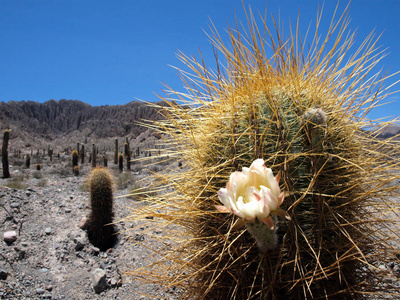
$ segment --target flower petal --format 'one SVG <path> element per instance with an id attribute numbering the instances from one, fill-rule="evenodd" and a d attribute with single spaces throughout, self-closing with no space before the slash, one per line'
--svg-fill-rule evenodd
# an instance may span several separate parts
<path id="1" fill-rule="evenodd" d="M 227 208 L 224 206 L 218 205 L 214 205 L 214 206 L 219 212 L 226 213 L 231 213 L 231 211 Z"/>
<path id="2" fill-rule="evenodd" d="M 272 231 L 274 228 L 274 224 L 273 220 L 271 216 L 268 217 L 261 222 L 265 223 Z"/>

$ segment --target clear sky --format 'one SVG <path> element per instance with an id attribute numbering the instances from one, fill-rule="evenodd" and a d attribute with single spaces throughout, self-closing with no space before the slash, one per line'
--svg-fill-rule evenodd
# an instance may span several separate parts
<path id="1" fill-rule="evenodd" d="M 174 67 L 185 68 L 175 55 L 179 51 L 188 54 L 197 54 L 200 48 L 208 63 L 213 64 L 213 52 L 205 32 L 209 32 L 210 18 L 223 37 L 227 37 L 224 31 L 228 22 L 233 25 L 235 12 L 244 21 L 242 0 L 37 0 L 0 0 L 0 101 L 27 100 L 42 102 L 52 99 L 77 99 L 93 105 L 124 104 L 134 100 L 157 101 L 155 93 L 163 95 L 164 83 L 179 91 L 185 91 Z M 350 5 L 351 29 L 357 29 L 357 41 L 362 42 L 372 30 L 383 34 L 378 43 L 389 54 L 378 67 L 390 73 L 400 71 L 400 0 L 353 0 Z M 337 2 L 333 0 L 320 1 L 312 0 L 244 0 L 246 7 L 250 4 L 254 12 L 264 12 L 266 2 L 269 12 L 276 16 L 280 13 L 284 26 L 295 21 L 300 9 L 300 25 L 305 31 L 310 23 L 314 26 L 318 5 L 324 4 L 322 31 L 327 29 Z M 400 103 L 394 103 L 376 111 L 372 117 L 400 116 Z M 343 11 L 348 1 L 340 1 L 338 10 Z M 387 83 L 399 80 L 399 75 Z M 392 96 L 389 101 L 400 97 Z"/>

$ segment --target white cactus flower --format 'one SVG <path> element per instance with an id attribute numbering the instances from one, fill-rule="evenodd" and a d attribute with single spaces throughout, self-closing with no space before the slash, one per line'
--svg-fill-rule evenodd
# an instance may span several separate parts
<path id="1" fill-rule="evenodd" d="M 218 192 L 219 199 L 224 204 L 223 206 L 217 205 L 216 208 L 221 212 L 233 213 L 241 219 L 241 225 L 254 221 L 257 219 L 267 225 L 271 229 L 275 228 L 272 215 L 278 215 L 290 219 L 289 215 L 283 210 L 279 208 L 284 200 L 284 194 L 280 189 L 279 185 L 280 173 L 275 178 L 271 169 L 266 167 L 263 159 L 257 159 L 251 164 L 250 168 L 243 167 L 241 172 L 237 171 L 231 174 L 229 181 L 225 188 L 221 188 Z"/>

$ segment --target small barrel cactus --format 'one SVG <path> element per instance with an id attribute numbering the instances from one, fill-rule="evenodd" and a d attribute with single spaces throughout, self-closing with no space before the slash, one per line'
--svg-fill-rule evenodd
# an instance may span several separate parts
<path id="1" fill-rule="evenodd" d="M 118 156 L 118 167 L 120 172 L 123 172 L 123 164 L 124 156 L 121 152 Z"/>
<path id="2" fill-rule="evenodd" d="M 129 220 L 144 220 L 150 213 L 158 217 L 148 221 L 150 226 L 164 229 L 167 236 L 176 237 L 174 249 L 162 248 L 155 250 L 158 254 L 166 252 L 165 257 L 144 271 L 142 267 L 131 272 L 138 278 L 150 276 L 153 281 L 170 286 L 179 283 L 186 292 L 184 297 L 199 299 L 352 299 L 375 294 L 389 294 L 398 290 L 398 279 L 378 286 L 389 270 L 379 267 L 397 260 L 398 248 L 387 241 L 399 240 L 399 205 L 390 199 L 397 194 L 394 185 L 400 173 L 398 145 L 392 141 L 382 141 L 375 136 L 386 125 L 368 120 L 365 114 L 381 101 L 386 92 L 379 89 L 385 78 L 366 76 L 376 63 L 375 43 L 370 36 L 356 51 L 357 55 L 344 59 L 351 48 L 353 35 L 346 35 L 347 19 L 343 14 L 342 25 L 330 27 L 325 40 L 321 40 L 317 25 L 315 37 L 306 50 L 299 30 L 286 40 L 277 26 L 277 39 L 273 38 L 266 20 L 262 20 L 263 28 L 257 28 L 253 16 L 248 12 L 249 32 L 228 30 L 231 48 L 225 45 L 217 31 L 211 36 L 226 65 L 218 61 L 218 72 L 210 71 L 201 61 L 182 55 L 182 59 L 194 73 L 187 81 L 189 94 L 182 100 L 182 93 L 175 93 L 181 103 L 167 100 L 168 105 L 159 107 L 167 120 L 153 122 L 149 127 L 158 127 L 160 133 L 171 138 L 165 154 L 180 158 L 185 162 L 185 168 L 155 174 L 154 190 L 171 191 L 146 197 L 150 205 L 135 208 Z M 284 195 L 271 192 L 275 187 L 267 181 L 252 178 L 269 167 L 271 174 L 280 174 L 280 188 Z M 247 176 L 247 168 L 262 160 L 265 165 Z M 284 221 L 273 216 L 278 207 L 290 216 Z M 247 178 L 236 180 L 238 172 L 246 173 Z M 271 45 L 272 57 L 267 56 L 267 45 Z M 329 38 L 337 36 L 333 43 Z"/>
<path id="3" fill-rule="evenodd" d="M 89 241 L 95 246 L 102 250 L 106 250 L 114 245 L 116 240 L 115 229 L 112 224 L 113 218 L 113 201 L 112 178 L 109 172 L 106 168 L 99 167 L 92 169 L 89 179 L 90 199 L 91 212 L 89 218 L 88 229 L 87 229 Z"/>
<path id="4" fill-rule="evenodd" d="M 72 166 L 73 170 L 75 166 L 78 166 L 78 163 L 79 155 L 77 150 L 73 150 L 71 154 L 72 164 Z"/>

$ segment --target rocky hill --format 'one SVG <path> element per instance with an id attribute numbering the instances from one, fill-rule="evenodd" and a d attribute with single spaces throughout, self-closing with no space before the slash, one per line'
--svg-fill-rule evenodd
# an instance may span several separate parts
<path id="1" fill-rule="evenodd" d="M 148 106 L 144 103 L 134 101 L 124 105 L 92 106 L 86 103 L 76 100 L 50 100 L 43 103 L 31 101 L 17 101 L 0 102 L 0 126 L 2 130 L 9 128 L 12 130 L 11 139 L 15 139 L 13 145 L 39 147 L 56 142 L 59 144 L 74 139 L 74 143 L 79 142 L 94 142 L 100 139 L 105 139 L 113 137 L 123 137 L 128 136 L 132 139 L 138 136 L 146 130 L 136 122 L 143 120 L 155 120 L 161 117 L 154 108 Z"/>
<path id="2" fill-rule="evenodd" d="M 113 149 L 113 138 L 122 138 L 127 137 L 138 145 L 151 136 L 151 132 L 137 123 L 143 120 L 156 120 L 161 118 L 157 110 L 142 102 L 134 101 L 124 105 L 92 106 L 79 100 L 50 100 L 43 103 L 31 101 L 17 101 L 0 102 L 0 129 L 3 130 L 7 128 L 11 129 L 11 142 L 10 147 L 16 149 L 43 149 L 49 147 L 56 148 L 55 151 L 61 151 L 67 147 L 73 147 L 78 142 L 85 144 L 95 143 L 102 148 Z M 379 137 L 387 139 L 400 134 L 400 126 L 390 125 L 380 132 Z"/>

